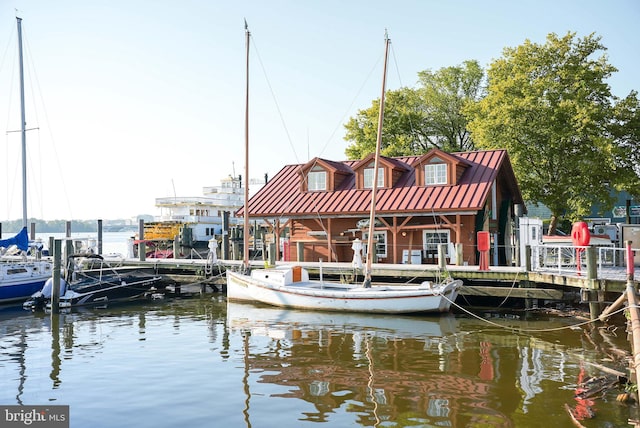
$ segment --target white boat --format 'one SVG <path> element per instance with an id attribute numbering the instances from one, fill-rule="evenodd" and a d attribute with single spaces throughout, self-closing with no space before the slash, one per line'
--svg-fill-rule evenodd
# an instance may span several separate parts
<path id="1" fill-rule="evenodd" d="M 81 306 L 89 306 L 104 305 L 114 303 L 150 300 L 154 294 L 163 294 L 164 288 L 161 276 L 135 269 L 117 269 L 111 266 L 101 255 L 93 254 L 74 254 L 69 257 L 65 280 L 61 278 L 59 304 L 61 308 L 73 308 Z M 41 290 L 35 293 L 22 304 L 25 310 L 38 311 L 51 308 L 51 299 L 53 292 L 53 279 L 49 279 Z M 92 268 L 85 270 L 81 269 L 85 263 Z"/>
<path id="2" fill-rule="evenodd" d="M 190 257 L 189 250 L 193 249 L 198 252 L 207 252 L 210 239 L 216 239 L 221 236 L 223 225 L 223 213 L 228 212 L 232 214 L 244 205 L 244 186 L 240 177 L 230 176 L 222 179 L 219 186 L 207 186 L 203 188 L 203 196 L 178 196 L 155 198 L 155 205 L 160 211 L 160 215 L 154 217 L 154 221 L 144 223 L 144 241 L 147 246 L 147 258 Z M 177 236 L 181 248 L 188 249 L 181 255 L 173 255 L 173 243 Z M 255 190 L 263 184 L 260 180 L 254 179 L 249 181 L 250 190 Z M 229 219 L 229 226 L 235 226 L 238 219 L 230 214 Z M 133 245 L 140 244 L 138 239 Z"/>
<path id="3" fill-rule="evenodd" d="M 231 302 L 227 301 L 227 325 L 232 331 L 249 332 L 254 336 L 269 337 L 275 339 L 287 339 L 302 338 L 315 332 L 321 331 L 360 334 L 370 334 L 378 337 L 397 338 L 414 338 L 427 341 L 455 334 L 458 330 L 458 322 L 453 314 L 445 314 L 438 316 L 404 316 L 377 314 L 349 313 L 331 313 L 327 312 L 284 309 L 260 304 Z"/>
<path id="4" fill-rule="evenodd" d="M 382 313 L 447 312 L 455 300 L 462 281 L 449 278 L 443 283 L 424 282 L 419 285 L 373 285 L 371 278 L 373 250 L 367 254 L 364 283 L 355 285 L 310 280 L 308 272 L 299 266 L 290 266 L 271 269 L 250 269 L 248 253 L 248 234 L 244 234 L 244 258 L 241 272 L 226 271 L 227 298 L 232 301 L 246 301 L 259 302 L 275 306 L 316 310 Z M 385 36 L 385 54 L 384 69 L 378 128 L 369 224 L 370 226 L 368 248 L 374 248 L 372 227 L 375 223 L 376 192 L 378 179 L 378 164 L 380 155 L 389 39 Z M 245 23 L 247 59 L 247 85 L 245 119 L 245 176 L 249 176 L 248 102 L 249 98 L 248 82 L 250 33 Z M 249 230 L 248 197 L 245 193 L 244 220 L 244 230 Z M 358 257 L 360 251 L 354 251 Z M 357 257 L 353 258 L 356 265 Z"/>
<path id="5" fill-rule="evenodd" d="M 26 128 L 24 94 L 24 80 L 22 46 L 22 35 L 21 18 L 17 17 L 18 41 L 20 69 L 21 128 L 22 156 L 22 179 L 23 227 L 21 231 L 13 237 L 0 241 L 0 304 L 22 302 L 35 292 L 41 289 L 47 279 L 51 277 L 53 265 L 48 261 L 43 260 L 38 257 L 39 249 L 29 244 L 27 229 L 27 200 L 26 147 Z M 29 257 L 26 253 L 31 250 Z"/>
<path id="6" fill-rule="evenodd" d="M 259 302 L 276 306 L 303 309 L 330 311 L 343 311 L 369 313 L 408 313 L 431 312 L 448 312 L 452 302 L 456 299 L 459 286 L 463 283 L 459 280 L 448 281 L 442 284 L 436 284 L 426 281 L 418 285 L 375 284 L 367 288 L 359 284 L 345 284 L 310 280 L 306 270 L 298 266 L 267 269 L 253 269 L 249 275 L 227 270 L 227 298 L 232 301 L 244 301 Z"/>

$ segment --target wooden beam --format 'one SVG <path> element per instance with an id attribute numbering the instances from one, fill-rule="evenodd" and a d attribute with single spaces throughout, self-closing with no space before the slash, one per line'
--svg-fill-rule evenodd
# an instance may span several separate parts
<path id="1" fill-rule="evenodd" d="M 564 294 L 562 290 L 538 288 L 515 288 L 505 287 L 475 286 L 462 286 L 459 292 L 460 295 L 471 296 L 500 297 L 525 298 L 529 298 L 549 300 L 563 300 Z"/>

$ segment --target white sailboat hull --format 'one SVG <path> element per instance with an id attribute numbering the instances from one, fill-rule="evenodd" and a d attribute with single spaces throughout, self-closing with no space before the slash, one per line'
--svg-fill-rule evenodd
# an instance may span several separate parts
<path id="1" fill-rule="evenodd" d="M 265 303 L 273 306 L 313 310 L 372 313 L 387 313 L 448 312 L 452 302 L 456 299 L 462 280 L 452 280 L 444 284 L 434 284 L 427 282 L 417 285 L 375 285 L 370 288 L 364 288 L 360 286 L 330 282 L 310 281 L 307 272 L 299 267 L 264 269 L 253 270 L 250 275 L 227 271 L 227 298 L 231 301 L 247 301 Z"/>

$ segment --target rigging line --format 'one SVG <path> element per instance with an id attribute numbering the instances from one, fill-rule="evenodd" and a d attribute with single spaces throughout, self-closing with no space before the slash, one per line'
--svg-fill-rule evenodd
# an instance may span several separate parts
<path id="1" fill-rule="evenodd" d="M 329 144 L 330 143 L 340 127 L 343 126 L 345 120 L 348 114 L 351 110 L 362 92 L 362 91 L 373 74 L 373 73 L 378 67 L 378 65 L 381 61 L 384 55 L 382 53 L 371 69 L 362 84 L 353 98 L 350 104 L 331 134 L 330 135 L 325 144 L 320 151 L 319 157 L 324 152 Z"/>
<path id="2" fill-rule="evenodd" d="M 400 83 L 400 87 L 403 87 L 401 76 L 399 70 L 398 64 L 397 63 L 397 59 L 395 55 L 395 52 L 392 44 L 391 49 L 391 55 L 393 59 L 395 65 L 399 83 Z"/>
<path id="3" fill-rule="evenodd" d="M 403 88 L 403 85 L 399 69 L 397 62 L 397 59 L 395 55 L 395 52 L 392 44 L 391 49 L 392 56 L 395 65 L 399 83 L 400 83 L 400 88 Z M 409 124 L 412 138 L 414 135 L 415 137 L 415 131 L 413 126 L 411 114 L 408 114 Z"/>
<path id="4" fill-rule="evenodd" d="M 374 364 L 370 342 L 371 337 L 365 336 L 366 354 L 368 365 L 369 378 L 367 384 L 367 388 L 369 393 L 369 397 L 373 404 L 373 411 L 376 422 L 373 427 L 379 426 L 381 422 L 380 418 L 378 416 L 378 403 L 375 396 L 374 389 Z"/>
<path id="5" fill-rule="evenodd" d="M 40 173 L 36 175 L 35 168 L 29 168 L 28 171 L 31 178 L 27 183 L 37 183 L 37 185 L 33 185 L 29 191 L 29 195 L 35 193 L 36 198 L 30 197 L 31 212 L 35 211 L 34 201 L 39 201 L 40 214 L 40 218 L 43 218 L 44 195 L 43 184 L 42 145 L 42 141 L 40 132 L 38 132 L 37 147 L 35 151 L 39 155 L 37 169 Z M 25 32 L 23 30 L 23 38 L 26 52 L 25 59 L 26 64 L 32 66 L 31 68 L 27 67 L 25 69 L 28 75 L 26 81 L 28 81 L 31 91 L 30 95 L 33 108 L 29 110 L 33 113 L 35 125 L 37 126 L 27 129 L 27 131 L 34 130 L 39 130 L 38 124 L 40 123 L 35 95 L 36 92 L 33 86 L 35 79 L 35 69 L 33 66 L 32 58 Z M 35 159 L 33 159 L 33 155 L 32 144 L 28 144 L 27 148 L 29 155 L 29 165 L 36 165 Z"/>
<path id="6" fill-rule="evenodd" d="M 499 324 L 489 320 L 472 312 L 457 304 L 446 296 L 445 294 L 440 295 L 454 306 L 465 313 L 478 320 L 486 323 L 495 327 L 514 332 L 525 333 L 550 332 L 570 329 L 573 329 L 596 322 L 600 322 L 598 318 L 588 320 L 583 322 L 561 327 L 544 329 L 527 329 L 511 327 Z M 618 313 L 623 312 L 631 308 L 640 308 L 640 306 L 629 306 L 623 307 L 609 314 L 610 317 Z"/>
<path id="7" fill-rule="evenodd" d="M 7 39 L 7 43 L 5 47 L 4 52 L 0 61 L 0 75 L 4 68 L 7 57 L 9 52 L 10 46 L 15 46 L 16 44 L 14 40 L 13 41 L 14 31 L 17 31 L 15 27 L 16 26 L 10 26 L 11 29 L 9 37 Z"/>
<path id="8" fill-rule="evenodd" d="M 13 94 L 14 90 L 10 90 L 14 87 L 14 81 L 16 72 L 16 68 L 15 64 L 16 62 L 15 57 L 16 59 L 17 52 L 14 52 L 13 60 L 12 62 L 14 65 L 11 69 L 10 84 L 9 82 L 8 91 L 9 97 L 8 95 L 7 110 L 7 117 L 5 133 L 13 132 L 8 129 L 11 118 L 12 107 L 11 109 Z"/>
<path id="9" fill-rule="evenodd" d="M 378 65 L 384 56 L 385 55 L 381 54 L 370 70 L 368 74 L 362 83 L 362 84 L 353 98 L 348 108 L 345 112 L 322 148 L 319 153 L 317 157 L 320 157 L 324 152 L 336 133 L 338 129 L 344 121 L 348 113 L 351 109 L 362 92 L 367 83 L 370 79 L 373 73 L 378 67 Z M 303 180 L 308 188 L 308 174 L 303 176 Z M 315 204 L 315 211 L 319 218 L 319 207 Z M 310 170 L 317 164 L 317 159 L 311 167 Z M 287 207 L 291 202 L 290 198 L 287 203 Z M 300 163 L 298 159 L 296 154 L 296 160 Z M 335 253 L 335 249 L 331 250 Z M 391 46 L 392 44 L 390 41 L 389 43 Z M 324 228 L 324 224 L 322 227 Z M 295 149 L 294 152 L 295 155 Z"/>
<path id="10" fill-rule="evenodd" d="M 520 272 L 516 272 L 516 275 L 513 281 L 508 293 L 503 300 L 497 307 L 500 308 L 509 298 L 511 294 L 515 287 L 516 283 L 518 277 Z"/>
<path id="11" fill-rule="evenodd" d="M 73 211 L 71 205 L 66 183 L 62 171 L 63 171 L 57 149 L 54 137 L 53 138 L 52 127 L 48 115 L 47 110 L 35 65 L 34 57 L 31 53 L 29 41 L 26 32 L 23 31 L 26 49 L 28 53 L 29 63 L 32 69 L 33 79 L 37 88 L 44 115 L 44 119 L 51 143 L 51 144 L 58 169 L 60 179 L 62 183 L 62 190 L 64 194 L 69 214 L 72 219 L 73 217 Z"/>
<path id="12" fill-rule="evenodd" d="M 288 141 L 290 145 L 297 163 L 300 163 L 288 129 L 281 110 L 274 92 L 273 88 L 269 79 L 264 65 L 261 59 L 257 45 L 253 36 L 250 40 L 253 44 L 255 52 L 266 80 L 268 86 L 275 104 L 277 111 L 285 132 L 287 136 Z"/>
<path id="13" fill-rule="evenodd" d="M 285 212 L 288 207 L 290 207 L 293 201 L 292 198 L 287 198 L 284 208 L 283 212 Z M 306 174 L 302 176 L 303 185 L 308 189 L 308 174 Z M 318 205 L 314 203 L 313 205 L 315 209 L 315 213 L 319 216 L 319 210 Z M 310 172 L 317 164 L 318 160 L 316 159 L 309 169 Z M 285 214 L 280 214 L 278 218 L 280 221 L 284 218 L 286 218 Z M 296 172 L 300 170 L 299 166 Z"/>

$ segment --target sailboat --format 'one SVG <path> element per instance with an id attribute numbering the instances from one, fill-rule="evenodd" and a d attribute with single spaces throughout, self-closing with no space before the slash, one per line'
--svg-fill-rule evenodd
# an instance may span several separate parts
<path id="1" fill-rule="evenodd" d="M 23 301 L 34 293 L 42 288 L 47 279 L 51 277 L 53 267 L 51 262 L 34 257 L 27 258 L 26 253 L 29 249 L 29 242 L 27 230 L 27 204 L 26 161 L 26 132 L 23 61 L 21 18 L 17 17 L 18 41 L 20 69 L 21 128 L 22 146 L 22 182 L 23 216 L 23 228 L 18 234 L 11 238 L 0 240 L 0 248 L 2 252 L 0 258 L 0 304 Z M 11 249 L 15 249 L 17 254 L 11 255 Z M 37 252 L 36 248 L 32 248 L 33 252 Z"/>
<path id="2" fill-rule="evenodd" d="M 250 269 L 248 257 L 248 233 L 244 233 L 244 256 L 241 272 L 226 271 L 227 287 L 227 298 L 231 301 L 246 301 L 259 302 L 280 307 L 329 311 L 376 313 L 448 312 L 455 299 L 463 281 L 449 278 L 442 283 L 434 283 L 426 281 L 416 285 L 380 284 L 373 285 L 371 276 L 374 251 L 368 251 L 363 284 L 348 284 L 333 282 L 310 280 L 308 271 L 300 266 L 288 266 L 260 269 Z M 385 96 L 388 52 L 390 41 L 385 34 L 385 49 L 383 79 L 378 125 L 369 225 L 368 249 L 373 249 L 376 198 Z M 245 21 L 246 45 L 246 83 L 245 134 L 245 176 L 249 177 L 249 139 L 248 135 L 249 99 L 249 47 L 251 35 Z M 249 231 L 248 216 L 248 195 L 245 194 L 244 211 L 244 230 Z"/>

